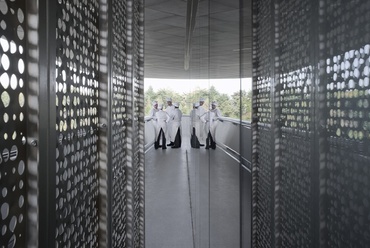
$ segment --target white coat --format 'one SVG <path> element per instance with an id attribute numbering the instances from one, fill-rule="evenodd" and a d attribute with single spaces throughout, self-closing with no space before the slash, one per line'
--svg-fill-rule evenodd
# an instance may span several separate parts
<path id="1" fill-rule="evenodd" d="M 221 111 L 219 109 L 215 108 L 208 111 L 204 116 L 205 116 L 204 119 L 206 122 L 205 130 L 207 134 L 210 132 L 212 136 L 212 137 L 215 141 L 215 134 L 216 130 L 219 120 L 220 117 L 222 117 Z"/>
<path id="2" fill-rule="evenodd" d="M 167 137 L 167 123 L 169 122 L 169 118 L 170 118 L 166 111 L 162 111 L 164 110 L 160 110 L 155 114 L 156 120 L 157 118 L 156 134 L 157 134 L 156 138 L 157 140 L 160 130 L 162 129 L 164 133 L 165 137 Z"/>
<path id="3" fill-rule="evenodd" d="M 168 123 L 168 125 L 167 129 L 168 135 L 167 137 L 171 140 L 172 140 L 171 134 L 172 136 L 172 129 L 171 131 L 172 125 L 172 119 L 170 119 Z M 166 110 L 165 111 L 170 117 L 172 113 L 172 112 L 175 108 L 174 105 L 170 105 L 172 106 L 167 106 Z M 173 138 L 174 140 L 174 137 Z"/>
<path id="4" fill-rule="evenodd" d="M 204 116 L 206 112 L 205 108 L 203 106 L 199 106 L 198 109 L 199 114 L 200 118 L 199 129 L 199 135 L 197 135 L 198 139 L 199 139 L 200 143 L 204 143 L 205 139 L 207 135 L 207 132 L 205 131 L 206 127 L 206 121 L 204 120 Z"/>
<path id="5" fill-rule="evenodd" d="M 191 122 L 190 129 L 190 131 L 191 135 L 193 132 L 193 128 L 195 128 L 195 135 L 197 136 L 198 140 L 203 132 L 204 134 L 204 131 L 202 127 L 203 121 L 201 121 L 201 117 L 199 109 L 199 107 L 191 110 L 190 115 Z"/>
<path id="6" fill-rule="evenodd" d="M 170 118 L 170 123 L 169 121 L 170 128 L 169 132 L 171 132 L 170 137 L 169 137 L 171 142 L 174 142 L 176 135 L 176 134 L 178 130 L 181 126 L 182 113 L 180 109 L 176 108 L 175 107 L 173 111 L 171 111 Z"/>
<path id="7" fill-rule="evenodd" d="M 157 128 L 157 119 L 156 114 L 159 110 L 158 108 L 154 108 L 154 107 L 150 110 L 149 115 L 149 116 L 151 120 L 155 130 L 155 137 L 159 136 L 158 135 Z"/>

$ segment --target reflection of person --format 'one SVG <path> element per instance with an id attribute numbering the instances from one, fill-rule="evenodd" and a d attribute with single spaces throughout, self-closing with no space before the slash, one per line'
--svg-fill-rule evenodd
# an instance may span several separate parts
<path id="1" fill-rule="evenodd" d="M 205 120 L 204 122 L 203 117 L 206 112 L 206 111 L 203 105 L 204 105 L 205 100 L 204 98 L 200 98 L 199 101 L 199 105 L 198 109 L 200 118 L 201 118 L 199 130 L 199 136 L 197 136 L 199 140 L 201 146 L 205 145 L 204 144 L 206 135 L 205 130 Z"/>
<path id="2" fill-rule="evenodd" d="M 211 105 L 211 109 L 205 114 L 206 128 L 207 137 L 206 140 L 206 149 L 210 148 L 215 149 L 216 147 L 216 143 L 215 136 L 216 130 L 220 117 L 222 117 L 221 111 L 217 108 L 217 102 L 213 101 Z"/>
<path id="3" fill-rule="evenodd" d="M 154 123 L 156 121 L 155 116 L 156 112 L 160 111 L 158 109 L 158 103 L 157 101 L 153 101 L 152 104 L 153 108 L 150 110 L 149 115 L 150 118 L 153 122 L 153 124 L 156 124 Z"/>
<path id="4" fill-rule="evenodd" d="M 154 133 L 155 131 L 155 136 L 156 138 L 158 134 L 157 131 L 157 120 L 156 116 L 155 116 L 158 111 L 159 111 L 158 107 L 158 103 L 157 101 L 153 101 L 152 104 L 153 108 L 150 110 L 149 115 L 149 120 L 151 120 L 155 130 Z"/>
<path id="5" fill-rule="evenodd" d="M 170 116 L 170 121 L 171 125 L 170 132 L 171 132 L 170 139 L 170 144 L 167 144 L 173 148 L 177 148 L 181 147 L 181 125 L 182 113 L 180 109 L 179 108 L 179 103 L 174 103 L 174 108 L 171 113 Z"/>
<path id="6" fill-rule="evenodd" d="M 169 97 L 166 99 L 167 103 L 167 107 L 165 111 L 166 111 L 169 116 L 170 116 L 172 112 L 174 109 L 174 105 L 172 103 L 172 98 Z M 171 140 L 172 130 L 171 132 L 172 125 L 172 121 L 170 118 L 168 125 L 168 139 Z M 169 143 L 168 146 L 171 146 L 171 143 Z"/>
<path id="7" fill-rule="evenodd" d="M 159 110 L 156 112 L 155 117 L 157 121 L 156 132 L 156 139 L 154 145 L 155 149 L 157 149 L 160 147 L 162 147 L 162 149 L 166 149 L 167 147 L 166 148 L 167 123 L 169 120 L 169 114 L 168 116 L 167 112 L 163 111 L 163 105 L 159 103 L 158 108 Z"/>
<path id="8" fill-rule="evenodd" d="M 190 117 L 191 121 L 190 121 L 191 143 L 191 147 L 194 148 L 199 148 L 200 146 L 199 139 L 200 135 L 203 131 L 201 128 L 202 123 L 200 118 L 199 111 L 199 103 L 194 103 L 193 106 L 193 108 L 190 113 Z"/>

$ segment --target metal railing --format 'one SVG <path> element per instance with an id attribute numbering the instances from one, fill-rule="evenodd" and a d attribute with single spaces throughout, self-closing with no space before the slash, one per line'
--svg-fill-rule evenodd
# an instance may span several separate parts
<path id="1" fill-rule="evenodd" d="M 251 123 L 246 121 L 241 121 L 236 119 L 224 117 L 220 119 L 216 132 L 216 142 L 219 147 L 224 150 L 227 154 L 231 156 L 235 159 L 239 161 L 242 166 L 251 171 L 251 144 L 252 140 L 251 129 Z M 152 121 L 150 117 L 145 117 L 145 149 L 146 151 L 153 145 L 155 137 L 155 128 Z M 184 137 L 190 136 L 190 115 L 183 115 L 182 122 L 182 133 Z"/>

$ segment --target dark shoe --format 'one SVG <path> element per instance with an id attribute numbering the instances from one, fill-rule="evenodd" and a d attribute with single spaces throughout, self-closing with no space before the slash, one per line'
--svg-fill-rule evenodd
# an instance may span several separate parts
<path id="1" fill-rule="evenodd" d="M 166 145 L 168 146 L 173 146 L 174 144 L 174 142 L 170 142 L 170 143 Z"/>
<path id="2" fill-rule="evenodd" d="M 213 149 L 216 149 L 216 143 L 214 141 L 211 145 L 212 150 Z"/>
<path id="3" fill-rule="evenodd" d="M 199 144 L 199 146 L 206 146 L 203 144 Z"/>
<path id="4" fill-rule="evenodd" d="M 180 148 L 180 146 L 171 146 L 171 148 Z"/>
<path id="5" fill-rule="evenodd" d="M 166 149 L 168 148 L 164 145 L 163 147 L 162 145 L 162 149 Z"/>
<path id="6" fill-rule="evenodd" d="M 205 149 L 209 149 L 209 142 L 210 144 L 209 139 L 208 137 L 206 140 L 206 145 Z"/>

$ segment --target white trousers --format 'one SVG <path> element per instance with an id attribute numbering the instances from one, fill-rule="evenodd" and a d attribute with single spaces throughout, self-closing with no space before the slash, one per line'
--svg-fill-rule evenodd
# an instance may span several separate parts
<path id="1" fill-rule="evenodd" d="M 159 121 L 157 122 L 156 131 L 156 139 L 157 139 L 161 129 L 163 129 L 164 135 L 166 139 L 167 137 L 167 123 L 164 121 Z"/>
<path id="2" fill-rule="evenodd" d="M 191 129 L 190 131 L 192 135 L 193 133 L 193 128 L 195 128 L 195 134 L 199 141 L 200 141 L 200 138 L 203 133 L 204 133 L 204 129 L 202 129 L 202 122 L 196 121 L 198 122 L 192 122 Z"/>
<path id="3" fill-rule="evenodd" d="M 213 139 L 215 142 L 215 134 L 218 123 L 218 121 L 213 121 L 210 123 L 211 122 L 207 122 L 205 125 L 205 129 L 207 136 L 209 132 L 210 132 Z"/>
<path id="4" fill-rule="evenodd" d="M 181 125 L 181 122 L 173 121 L 172 121 L 170 126 L 171 126 L 169 131 L 170 135 L 169 135 L 170 137 L 169 138 L 171 142 L 174 142 L 176 135 L 177 132 Z"/>

